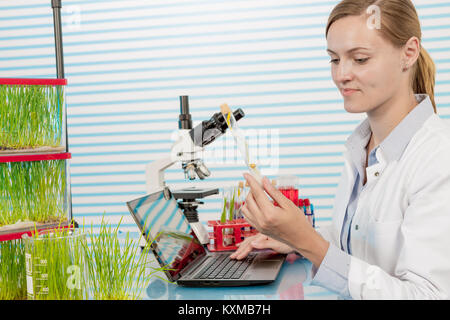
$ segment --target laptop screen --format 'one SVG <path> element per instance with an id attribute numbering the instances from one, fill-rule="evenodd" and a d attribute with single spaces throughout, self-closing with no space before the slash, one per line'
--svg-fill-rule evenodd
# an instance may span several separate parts
<path id="1" fill-rule="evenodd" d="M 147 237 L 150 241 L 154 239 L 153 248 L 161 265 L 170 268 L 168 272 L 174 280 L 178 279 L 180 271 L 200 255 L 207 254 L 204 248 L 197 239 L 186 218 L 179 208 L 178 204 L 174 198 L 166 199 L 163 192 L 161 191 L 127 202 L 128 207 L 142 233 Z"/>

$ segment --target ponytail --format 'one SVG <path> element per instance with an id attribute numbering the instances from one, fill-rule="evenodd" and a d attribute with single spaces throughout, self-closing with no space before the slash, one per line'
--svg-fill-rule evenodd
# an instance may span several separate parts
<path id="1" fill-rule="evenodd" d="M 413 83 L 413 90 L 415 94 L 427 94 L 432 102 L 433 108 L 435 113 L 437 113 L 436 106 L 434 98 L 434 92 L 435 80 L 436 68 L 434 63 L 431 57 L 427 51 L 421 46 L 420 54 L 417 60 L 414 74 Z"/>

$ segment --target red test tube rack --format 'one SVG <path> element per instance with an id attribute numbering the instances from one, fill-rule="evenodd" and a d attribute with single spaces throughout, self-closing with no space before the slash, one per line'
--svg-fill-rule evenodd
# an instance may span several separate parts
<path id="1" fill-rule="evenodd" d="M 236 219 L 229 221 L 229 220 L 223 223 L 218 220 L 212 220 L 208 221 L 208 226 L 213 228 L 213 232 L 209 232 L 209 239 L 215 242 L 208 244 L 208 248 L 211 252 L 218 251 L 225 251 L 236 250 L 238 247 L 235 245 L 241 242 L 246 238 L 254 235 L 258 233 L 258 231 L 252 228 L 248 231 L 245 231 L 244 228 L 251 228 L 250 224 L 244 219 Z M 233 232 L 226 232 L 226 230 L 230 230 Z"/>

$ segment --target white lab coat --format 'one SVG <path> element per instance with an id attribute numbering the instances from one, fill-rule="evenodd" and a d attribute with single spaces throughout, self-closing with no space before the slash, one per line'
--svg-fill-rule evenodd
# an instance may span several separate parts
<path id="1" fill-rule="evenodd" d="M 387 162 L 380 147 L 376 154 L 379 163 L 366 169 L 367 183 L 360 196 L 352 224 L 351 237 L 352 253 L 348 277 L 349 290 L 353 299 L 448 299 L 450 292 L 450 125 L 433 113 L 425 122 L 411 140 L 399 160 Z M 332 224 L 318 230 L 326 239 L 340 248 L 340 235 L 347 206 L 356 177 L 353 172 L 348 154 L 344 152 L 345 160 L 345 167 L 337 190 Z"/>

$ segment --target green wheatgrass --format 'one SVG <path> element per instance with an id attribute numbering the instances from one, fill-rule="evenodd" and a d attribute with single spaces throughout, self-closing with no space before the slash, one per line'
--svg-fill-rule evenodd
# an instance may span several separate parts
<path id="1" fill-rule="evenodd" d="M 0 242 L 0 300 L 23 300 L 27 298 L 26 290 L 25 273 L 24 246 L 21 240 L 13 240 L 9 241 L 4 241 Z"/>
<path id="2" fill-rule="evenodd" d="M 0 85 L 0 150 L 4 149 L 25 149 L 48 146 L 49 147 L 56 147 L 61 145 L 63 125 L 64 88 L 60 86 L 22 85 Z"/>
<path id="3" fill-rule="evenodd" d="M 235 199 L 235 190 L 236 189 L 232 188 L 232 196 L 230 204 L 229 213 L 229 221 L 232 221 L 234 217 L 234 213 Z"/>
<path id="4" fill-rule="evenodd" d="M 88 298 L 88 291 L 86 287 L 85 272 L 85 258 L 84 245 L 86 238 L 79 228 L 74 231 L 69 229 L 56 228 L 49 231 L 39 232 L 36 230 L 31 237 L 24 236 L 23 239 L 25 245 L 26 275 L 32 279 L 27 281 L 27 286 L 32 284 L 33 290 L 28 289 L 28 299 L 37 300 L 79 300 Z"/>
<path id="5" fill-rule="evenodd" d="M 0 163 L 0 226 L 13 224 L 19 221 L 31 221 L 44 223 L 51 222 L 59 222 L 67 218 L 66 193 L 66 175 L 65 160 L 49 160 L 45 161 L 19 162 Z"/>
<path id="6" fill-rule="evenodd" d="M 120 221 L 115 229 L 102 218 L 99 233 L 94 233 L 92 224 L 90 232 L 85 232 L 84 223 L 82 228 L 73 230 L 57 228 L 40 232 L 36 228 L 32 236 L 25 236 L 20 240 L 0 242 L 0 299 L 26 299 L 28 291 L 28 299 L 43 300 L 58 300 L 91 299 L 107 300 L 140 299 L 152 276 L 169 281 L 158 274 L 170 270 L 167 266 L 160 268 L 156 268 L 149 264 L 148 258 L 153 240 L 148 239 L 146 246 L 141 250 L 139 243 L 140 239 L 136 240 L 131 239 L 128 232 L 121 238 L 119 234 Z M 27 289 L 26 285 L 33 286 Z"/>
<path id="7" fill-rule="evenodd" d="M 147 259 L 150 251 L 153 240 L 147 239 L 146 246 L 141 250 L 139 243 L 140 239 L 136 240 L 131 239 L 128 231 L 123 238 L 119 237 L 119 228 L 121 221 L 114 229 L 111 224 L 105 222 L 103 216 L 98 232 L 94 233 L 92 224 L 91 230 L 87 232 L 88 236 L 88 244 L 86 248 L 86 256 L 89 288 L 92 294 L 92 298 L 96 300 L 132 300 L 142 298 L 143 291 L 148 285 L 152 277 L 156 277 L 168 281 L 157 274 L 169 269 L 166 267 L 158 268 L 152 267 Z"/>
<path id="8" fill-rule="evenodd" d="M 235 195 L 236 191 L 234 187 L 233 187 L 228 190 L 232 193 L 231 194 L 224 192 L 224 200 L 223 205 L 220 221 L 223 224 L 227 222 L 227 220 L 231 222 L 232 221 L 234 217 Z M 234 233 L 234 228 L 223 228 L 222 230 L 222 234 L 225 235 L 233 235 Z M 227 237 L 223 238 L 223 245 L 226 246 L 230 245 L 235 241 L 231 238 L 225 238 Z M 226 194 L 228 194 L 230 199 L 228 199 L 225 195 Z M 228 220 L 227 217 L 227 212 L 228 214 Z"/>
<path id="9" fill-rule="evenodd" d="M 220 220 L 221 223 L 225 223 L 226 221 L 227 205 L 226 207 L 227 203 L 227 199 L 224 195 L 223 201 L 223 205 L 222 212 Z"/>

